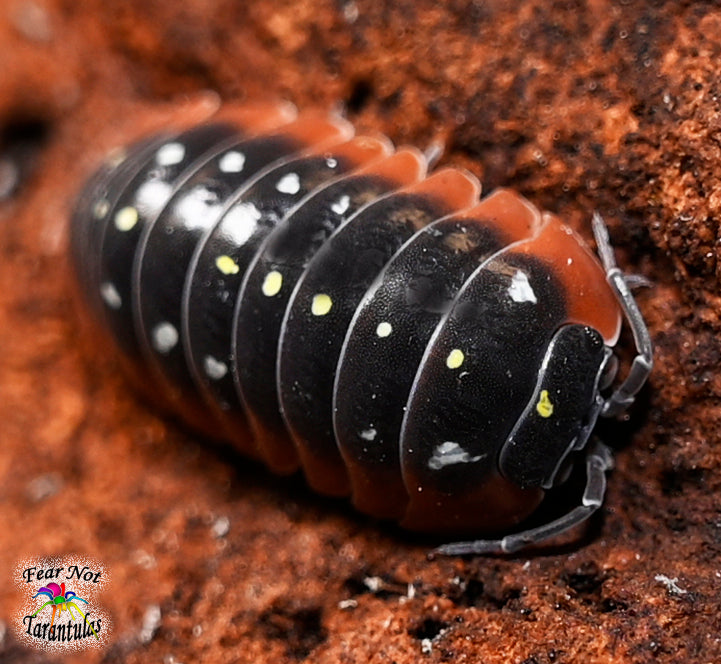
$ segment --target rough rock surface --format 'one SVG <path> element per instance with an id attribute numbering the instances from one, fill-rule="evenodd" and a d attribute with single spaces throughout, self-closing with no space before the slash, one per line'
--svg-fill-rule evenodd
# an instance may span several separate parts
<path id="1" fill-rule="evenodd" d="M 567 662 L 721 662 L 721 484 L 720 261 L 721 11 L 715 2 L 575 0 L 478 1 L 392 0 L 212 0 L 107 2 L 103 0 L 7 0 L 0 8 L 0 576 L 0 660 L 7 662 L 81 661 L 124 662 L 466 662 L 544 664 Z M 66 227 L 71 201 L 90 165 L 114 140 L 160 124 L 182 99 L 197 99 L 202 90 L 215 90 L 225 100 L 285 98 L 304 108 L 343 106 L 359 128 L 388 134 L 397 144 L 445 142 L 443 162 L 464 166 L 480 176 L 486 190 L 502 184 L 515 187 L 540 206 L 558 213 L 587 236 L 592 209 L 605 215 L 623 267 L 654 282 L 638 296 L 656 345 L 656 372 L 627 422 L 605 424 L 599 433 L 619 450 L 604 509 L 588 529 L 558 544 L 508 558 L 426 559 L 430 543 L 356 515 L 346 504 L 315 497 L 298 478 L 276 478 L 224 448 L 210 447 L 136 398 L 118 372 L 117 358 L 100 342 L 81 342 L 81 318 L 71 306 Z M 5 575 L 19 558 L 70 553 L 94 556 L 112 572 L 112 584 L 101 601 L 115 622 L 111 646 L 68 658 L 26 650 L 8 627 L 18 594 Z"/>

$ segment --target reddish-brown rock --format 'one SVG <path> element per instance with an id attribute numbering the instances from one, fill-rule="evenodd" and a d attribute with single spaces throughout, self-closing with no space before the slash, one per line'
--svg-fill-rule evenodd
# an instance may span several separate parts
<path id="1" fill-rule="evenodd" d="M 16 561 L 27 556 L 87 555 L 101 560 L 113 577 L 102 602 L 114 621 L 112 644 L 72 660 L 115 662 L 492 662 L 536 664 L 567 662 L 721 662 L 721 451 L 720 292 L 721 10 L 713 3 L 576 1 L 472 2 L 416 0 L 127 1 L 9 0 L 0 7 L 0 569 L 0 661 L 50 661 L 55 656 L 28 652 L 8 628 L 19 596 L 8 577 Z M 227 100 L 287 98 L 304 108 L 346 106 L 348 117 L 364 130 L 387 133 L 397 144 L 446 141 L 444 162 L 464 166 L 480 176 L 487 191 L 500 184 L 514 187 L 588 236 L 591 210 L 605 215 L 623 268 L 647 276 L 655 285 L 638 296 L 656 345 L 656 371 L 627 423 L 605 423 L 600 433 L 619 449 L 604 511 L 581 537 L 512 558 L 426 559 L 430 544 L 360 517 L 344 504 L 314 497 L 298 479 L 275 478 L 253 464 L 198 439 L 137 400 L 119 374 L 117 360 L 101 342 L 81 342 L 66 259 L 68 212 L 88 167 L 108 144 L 157 125 L 183 95 L 196 99 L 202 90 L 214 90 Z M 140 638 L 153 606 L 161 610 L 156 632 Z"/>

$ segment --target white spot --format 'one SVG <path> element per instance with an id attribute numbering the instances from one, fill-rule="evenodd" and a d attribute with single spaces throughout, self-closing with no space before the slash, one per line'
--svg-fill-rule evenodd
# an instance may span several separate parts
<path id="1" fill-rule="evenodd" d="M 184 159 L 185 153 L 185 148 L 181 143 L 173 142 L 163 146 L 156 152 L 156 163 L 161 166 L 170 166 L 178 164 Z"/>
<path id="2" fill-rule="evenodd" d="M 227 173 L 237 173 L 242 172 L 245 164 L 246 158 L 244 154 L 235 150 L 231 150 L 224 154 L 219 161 L 219 167 L 222 172 Z"/>
<path id="3" fill-rule="evenodd" d="M 55 495 L 62 487 L 63 483 L 62 478 L 58 475 L 54 473 L 40 475 L 31 480 L 26 486 L 26 490 L 29 498 L 34 502 L 40 502 Z M 0 648 L 2 645 L 2 641 L 0 638 Z M 3 623 L 0 620 L 0 625 Z"/>
<path id="4" fill-rule="evenodd" d="M 103 198 L 97 201 L 93 207 L 93 217 L 97 220 L 103 219 L 106 215 L 109 210 L 109 204 L 107 200 Z"/>
<path id="5" fill-rule="evenodd" d="M 175 216 L 188 230 L 201 230 L 210 226 L 217 218 L 220 207 L 218 195 L 203 185 L 199 185 L 185 192 L 175 204 Z"/>
<path id="6" fill-rule="evenodd" d="M 392 326 L 388 321 L 384 321 L 378 324 L 376 329 L 376 333 L 378 337 L 383 338 L 388 337 L 392 332 Z"/>
<path id="7" fill-rule="evenodd" d="M 115 286 L 109 282 L 103 282 L 100 287 L 100 293 L 103 300 L 108 307 L 115 310 L 119 310 L 122 305 L 122 299 Z"/>
<path id="8" fill-rule="evenodd" d="M 343 15 L 346 21 L 351 24 L 355 22 L 358 18 L 359 14 L 359 10 L 357 4 L 351 1 L 346 4 L 343 8 Z"/>
<path id="9" fill-rule="evenodd" d="M 298 174 L 294 173 L 289 173 L 281 178 L 276 185 L 276 188 L 279 192 L 292 195 L 297 194 L 300 190 L 300 180 Z"/>
<path id="10" fill-rule="evenodd" d="M 372 441 L 376 438 L 378 431 L 372 427 L 367 429 L 360 432 L 359 435 L 361 439 L 368 441 Z"/>
<path id="11" fill-rule="evenodd" d="M 143 616 L 141 629 L 138 637 L 141 643 L 147 644 L 151 642 L 155 634 L 161 623 L 161 618 L 162 616 L 160 607 L 156 604 L 150 604 L 147 608 Z"/>
<path id="12" fill-rule="evenodd" d="M 678 577 L 670 578 L 661 574 L 657 574 L 653 579 L 661 583 L 666 586 L 669 593 L 678 595 L 687 594 L 688 591 L 678 586 Z"/>
<path id="13" fill-rule="evenodd" d="M 211 530 L 214 537 L 218 539 L 224 537 L 228 534 L 230 527 L 230 522 L 228 517 L 222 516 L 216 519 L 212 526 Z"/>
<path id="14" fill-rule="evenodd" d="M 537 298 L 531 286 L 527 275 L 522 270 L 517 270 L 512 279 L 511 284 L 507 291 L 512 300 L 517 303 L 528 302 L 537 303 Z"/>
<path id="15" fill-rule="evenodd" d="M 157 567 L 157 559 L 143 549 L 138 549 L 133 552 L 132 559 L 134 564 L 146 570 L 150 570 Z"/>
<path id="16" fill-rule="evenodd" d="M 569 266 L 573 264 L 573 260 L 570 256 L 568 259 L 567 257 L 567 265 Z"/>
<path id="17" fill-rule="evenodd" d="M 376 593 L 383 589 L 385 584 L 384 580 L 380 577 L 374 576 L 367 576 L 363 578 L 362 582 L 371 593 Z"/>
<path id="18" fill-rule="evenodd" d="M 120 209 L 114 216 L 114 224 L 117 229 L 122 232 L 126 232 L 132 229 L 137 223 L 139 219 L 138 210 L 131 206 Z"/>
<path id="19" fill-rule="evenodd" d="M 226 364 L 209 355 L 204 358 L 203 363 L 205 373 L 211 380 L 221 380 L 228 372 L 228 368 Z"/>
<path id="20" fill-rule="evenodd" d="M 141 213 L 147 217 L 154 217 L 161 211 L 169 199 L 172 193 L 172 188 L 169 183 L 159 180 L 152 180 L 144 183 L 139 187 L 136 193 L 136 206 Z"/>
<path id="21" fill-rule="evenodd" d="M 153 346 L 157 352 L 164 354 L 170 351 L 177 343 L 179 338 L 177 329 L 170 322 L 162 322 L 156 326 L 152 331 L 152 340 Z"/>
<path id="22" fill-rule="evenodd" d="M 434 470 L 438 470 L 446 466 L 462 463 L 471 463 L 481 460 L 485 455 L 479 455 L 473 457 L 457 443 L 452 441 L 446 441 L 437 446 L 432 457 L 428 462 L 428 467 Z"/>
<path id="23" fill-rule="evenodd" d="M 348 210 L 350 206 L 350 198 L 348 195 L 344 195 L 339 198 L 339 200 L 331 205 L 331 211 L 335 214 L 339 216 L 344 214 Z"/>
<path id="24" fill-rule="evenodd" d="M 231 208 L 225 216 L 223 222 L 223 230 L 230 240 L 234 242 L 236 246 L 243 246 L 254 233 L 257 229 L 258 223 L 262 216 L 261 212 L 254 204 L 245 202 L 236 205 Z"/>
<path id="25" fill-rule="evenodd" d="M 338 163 L 338 161 L 334 158 L 330 157 L 326 159 L 326 163 L 327 167 L 331 169 L 335 169 L 337 167 Z"/>

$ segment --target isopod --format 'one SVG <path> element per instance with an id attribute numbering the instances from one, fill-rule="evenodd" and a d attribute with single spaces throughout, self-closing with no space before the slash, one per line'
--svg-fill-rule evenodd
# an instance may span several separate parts
<path id="1" fill-rule="evenodd" d="M 348 121 L 308 113 L 291 118 L 287 107 L 279 105 L 144 138 L 108 159 L 87 183 L 75 207 L 71 227 L 72 256 L 81 291 L 95 315 L 109 331 L 136 374 L 147 377 L 190 425 L 229 441 L 279 474 L 302 468 L 312 489 L 327 495 L 350 496 L 358 511 L 396 521 L 405 528 L 452 537 L 514 532 L 499 539 L 478 539 L 441 546 L 440 553 L 459 554 L 517 550 L 580 524 L 602 504 L 611 456 L 607 447 L 589 439 L 598 417 L 624 413 L 646 380 L 652 366 L 652 343 L 627 281 L 615 262 L 606 229 L 598 214 L 593 221 L 600 262 L 575 232 L 510 189 L 499 189 L 482 199 L 477 178 L 460 169 L 446 168 L 428 175 L 426 157 L 413 147 L 395 150 L 385 137 L 355 136 Z M 581 502 L 547 524 L 523 526 L 550 489 L 564 483 L 573 465 L 585 462 L 587 481 Z M 627 377 L 617 381 L 614 348 L 625 320 L 633 335 L 637 352 Z"/>

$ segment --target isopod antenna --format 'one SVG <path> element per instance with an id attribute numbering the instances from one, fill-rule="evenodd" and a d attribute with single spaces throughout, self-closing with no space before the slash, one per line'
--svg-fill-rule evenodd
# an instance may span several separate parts
<path id="1" fill-rule="evenodd" d="M 617 266 L 607 227 L 601 216 L 596 211 L 592 218 L 592 226 L 599 256 L 606 273 L 607 281 L 616 294 L 633 336 L 637 354 L 634 358 L 628 375 L 606 400 L 600 414 L 605 417 L 614 417 L 623 413 L 634 402 L 635 396 L 646 382 L 653 366 L 653 348 L 647 326 L 629 286 L 629 279 Z"/>
<path id="2" fill-rule="evenodd" d="M 586 459 L 587 480 L 581 504 L 562 516 L 546 524 L 508 535 L 498 540 L 481 540 L 451 543 L 436 548 L 432 553 L 447 556 L 464 555 L 508 554 L 523 549 L 532 544 L 544 541 L 551 537 L 561 534 L 584 522 L 602 505 L 606 489 L 606 480 L 605 473 L 613 467 L 613 457 L 609 448 L 596 440 L 589 449 Z"/>

